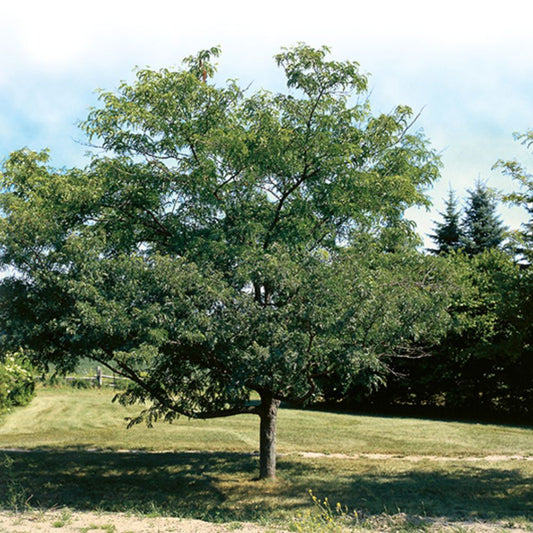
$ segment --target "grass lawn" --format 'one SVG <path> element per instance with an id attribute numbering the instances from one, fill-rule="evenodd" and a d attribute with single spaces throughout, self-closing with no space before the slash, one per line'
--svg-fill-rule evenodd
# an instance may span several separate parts
<path id="1" fill-rule="evenodd" d="M 529 428 L 340 414 L 281 409 L 278 432 L 278 481 L 257 483 L 253 479 L 258 469 L 258 417 L 243 416 L 207 421 L 180 420 L 173 425 L 159 424 L 152 430 L 140 425 L 127 431 L 124 419 L 138 410 L 110 403 L 113 393 L 105 390 L 41 389 L 30 406 L 13 411 L 0 422 L 0 448 L 13 450 L 0 452 L 0 502 L 3 509 L 28 504 L 41 508 L 67 507 L 80 510 L 121 511 L 201 518 L 213 521 L 247 520 L 270 523 L 287 521 L 310 507 L 309 489 L 319 497 L 342 503 L 362 517 L 403 513 L 410 517 L 438 517 L 448 521 L 484 519 L 533 527 L 533 430 Z M 302 456 L 298 452 L 314 452 L 330 455 Z M 388 454 L 374 459 L 363 454 Z"/>

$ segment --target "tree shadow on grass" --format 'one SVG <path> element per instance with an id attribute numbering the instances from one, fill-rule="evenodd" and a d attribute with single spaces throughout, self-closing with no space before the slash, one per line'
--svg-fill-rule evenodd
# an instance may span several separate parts
<path id="1" fill-rule="evenodd" d="M 319 468 L 314 475 L 315 487 L 314 494 L 321 499 L 327 496 L 330 502 L 340 502 L 357 511 L 360 516 L 371 516 L 383 513 L 392 514 L 400 512 L 413 516 L 440 517 L 450 521 L 483 519 L 494 520 L 512 520 L 518 518 L 533 520 L 533 477 L 520 464 L 511 462 L 499 467 L 489 467 L 467 462 L 461 465 L 435 462 L 422 464 L 404 462 L 396 472 L 377 466 L 365 468 L 361 471 L 340 471 L 334 480 L 324 480 Z M 305 464 L 299 468 L 305 470 Z"/>
<path id="2" fill-rule="evenodd" d="M 444 466 L 425 469 L 412 464 L 390 472 L 379 471 L 370 464 L 354 461 L 310 460 L 298 457 L 281 457 L 278 466 L 279 480 L 271 483 L 252 481 L 258 470 L 258 457 L 249 454 L 192 452 L 170 453 L 52 450 L 0 452 L 0 507 L 9 509 L 14 492 L 22 491 L 32 507 L 47 509 L 64 506 L 78 510 L 119 511 L 199 518 L 214 521 L 284 519 L 310 505 L 309 489 L 322 498 L 327 496 L 332 503 L 339 502 L 366 515 L 402 512 L 410 515 L 443 517 L 450 520 L 466 518 L 511 519 L 520 517 L 531 518 L 533 513 L 533 495 L 532 480 L 519 468 L 480 468 L 472 464 L 449 470 Z"/>

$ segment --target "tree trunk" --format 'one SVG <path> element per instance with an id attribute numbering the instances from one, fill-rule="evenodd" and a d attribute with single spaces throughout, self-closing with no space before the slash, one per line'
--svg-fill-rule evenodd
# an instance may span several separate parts
<path id="1" fill-rule="evenodd" d="M 265 394 L 261 396 L 261 404 L 259 412 L 260 420 L 260 472 L 259 479 L 274 479 L 276 475 L 276 427 L 277 415 L 280 401 L 275 399 L 269 394 Z"/>

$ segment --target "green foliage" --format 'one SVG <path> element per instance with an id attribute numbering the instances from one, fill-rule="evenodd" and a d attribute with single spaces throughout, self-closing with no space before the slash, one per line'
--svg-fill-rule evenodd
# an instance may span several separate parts
<path id="1" fill-rule="evenodd" d="M 462 220 L 453 191 L 449 191 L 445 212 L 441 214 L 443 221 L 435 223 L 435 232 L 430 236 L 438 247 L 430 251 L 439 254 L 446 254 L 454 251 L 463 250 L 470 255 L 475 255 L 489 249 L 500 247 L 506 234 L 506 230 L 496 213 L 496 195 L 482 183 L 478 181 L 474 189 L 468 191 L 467 205 Z"/>
<path id="2" fill-rule="evenodd" d="M 508 161 L 498 160 L 494 167 L 500 169 L 503 173 L 512 177 L 521 186 L 519 190 L 504 196 L 505 201 L 512 204 L 524 207 L 530 219 L 524 224 L 522 231 L 514 235 L 516 242 L 515 246 L 518 252 L 531 264 L 533 252 L 533 175 L 527 172 L 526 168 L 517 161 Z M 533 146 L 533 129 L 523 134 L 515 134 L 515 138 L 529 149 Z"/>
<path id="3" fill-rule="evenodd" d="M 458 290 L 451 309 L 452 327 L 429 358 L 417 360 L 401 360 L 393 364 L 394 371 L 402 377 L 389 380 L 387 391 L 370 398 L 370 402 L 425 407 L 442 407 L 455 416 L 465 416 L 485 419 L 496 416 L 510 420 L 530 420 L 532 415 L 533 397 L 533 360 L 531 349 L 533 311 L 530 269 L 523 269 L 510 255 L 493 248 L 471 257 L 461 253 L 448 255 L 449 266 L 455 270 Z"/>
<path id="4" fill-rule="evenodd" d="M 352 375 L 343 367 L 321 380 L 323 395 L 321 399 L 328 401 L 357 401 L 383 386 L 389 378 L 390 366 L 395 367 L 394 358 L 418 360 L 432 352 L 451 325 L 449 306 L 459 291 L 460 277 L 456 269 L 450 267 L 449 261 L 442 257 L 424 256 L 413 250 L 386 254 L 366 247 L 364 258 L 360 252 L 352 252 L 357 258 L 357 270 L 346 269 L 346 275 L 357 283 L 351 284 L 349 279 L 339 285 L 340 290 L 348 290 L 350 295 L 350 319 L 346 328 L 355 328 L 353 338 L 359 340 L 353 350 L 358 350 L 356 359 L 363 362 Z"/>
<path id="5" fill-rule="evenodd" d="M 388 391 L 388 402 L 421 406 L 447 406 L 456 415 L 479 416 L 485 417 L 496 415 L 531 420 L 533 400 L 533 372 L 531 346 L 533 315 L 531 258 L 532 246 L 531 219 L 524 225 L 522 231 L 506 234 L 496 214 L 496 195 L 479 181 L 470 192 L 465 214 L 461 224 L 455 200 L 450 192 L 443 223 L 438 223 L 433 238 L 438 246 L 436 253 L 464 250 L 468 256 L 458 253 L 449 254 L 450 266 L 458 272 L 457 282 L 461 289 L 457 294 L 454 306 L 450 309 L 454 326 L 430 360 L 417 362 L 401 361 L 394 366 L 397 373 L 409 376 L 406 382 L 392 378 Z M 531 218 L 533 181 L 523 166 L 516 161 L 499 160 L 494 166 L 517 181 L 521 189 L 503 196 L 504 201 L 524 207 Z M 533 145 L 533 135 L 532 131 L 516 136 L 528 149 Z M 504 252 L 500 251 L 504 236 L 510 237 Z M 379 394 L 370 400 L 379 403 L 385 400 Z"/>
<path id="6" fill-rule="evenodd" d="M 22 352 L 16 352 L 5 355 L 0 363 L 0 411 L 15 406 L 25 405 L 30 402 L 33 397 L 35 384 L 31 366 L 28 361 L 24 356 Z"/>
<path id="7" fill-rule="evenodd" d="M 531 378 L 533 371 L 530 342 L 531 336 L 531 293 L 527 289 L 529 276 L 508 255 L 493 249 L 480 254 L 470 260 L 462 258 L 469 290 L 457 302 L 452 314 L 455 318 L 457 325 L 443 344 L 443 351 L 449 364 L 446 373 L 449 384 L 446 395 L 447 405 L 489 411 L 497 411 L 510 414 L 530 413 L 533 402 L 533 389 Z"/>
<path id="8" fill-rule="evenodd" d="M 460 254 L 450 254 L 450 265 L 460 273 L 458 280 L 461 287 L 451 311 L 454 326 L 430 360 L 417 362 L 403 361 L 394 366 L 397 373 L 409 376 L 406 381 L 392 379 L 388 388 L 389 401 L 400 404 L 447 407 L 456 415 L 483 417 L 497 416 L 531 421 L 533 400 L 533 359 L 531 349 L 533 314 L 533 293 L 531 265 L 531 220 L 512 236 L 511 245 L 505 247 L 512 255 L 500 251 L 503 234 L 503 228 L 495 213 L 495 196 L 480 182 L 470 194 L 469 204 L 464 219 L 464 248 L 470 257 Z M 504 196 L 504 200 L 524 207 L 531 215 L 532 185 L 531 177 L 517 161 L 500 161 L 494 166 L 515 179 L 520 186 L 519 190 Z M 533 140 L 533 135 L 529 132 L 516 137 L 529 148 Z M 446 221 L 456 220 L 457 216 L 450 197 Z M 445 226 L 437 226 L 436 238 Z M 379 395 L 371 401 L 383 402 Z"/>

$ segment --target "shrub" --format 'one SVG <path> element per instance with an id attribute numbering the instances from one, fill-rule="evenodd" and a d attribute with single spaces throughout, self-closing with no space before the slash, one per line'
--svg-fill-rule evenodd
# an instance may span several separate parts
<path id="1" fill-rule="evenodd" d="M 4 410 L 10 407 L 15 406 L 25 405 L 30 402 L 34 394 L 35 384 L 30 364 L 25 358 L 21 351 L 13 354 L 6 354 L 0 364 L 0 411 Z"/>

